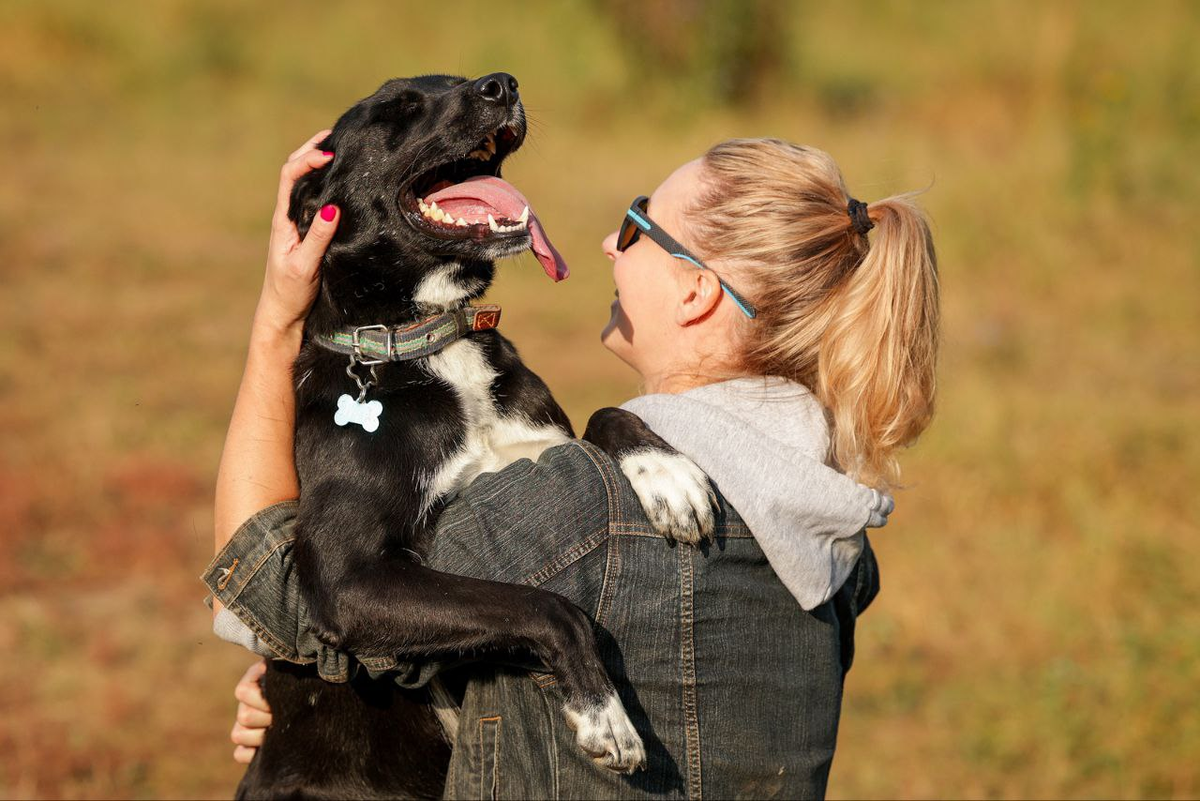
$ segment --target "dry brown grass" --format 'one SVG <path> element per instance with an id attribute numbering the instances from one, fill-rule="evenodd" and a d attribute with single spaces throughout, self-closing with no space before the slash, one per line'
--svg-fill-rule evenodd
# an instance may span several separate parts
<path id="1" fill-rule="evenodd" d="M 1193 711 L 1200 672 L 1198 449 L 1200 251 L 1189 232 L 1200 204 L 1197 9 L 1192 3 L 1011 5 L 1002 3 L 794 7 L 785 79 L 758 111 L 729 112 L 705 104 L 694 87 L 640 75 L 626 60 L 604 15 L 572 3 L 496 16 L 491 6 L 463 4 L 487 26 L 446 23 L 427 6 L 290 4 L 276 10 L 225 3 L 12 2 L 0 38 L 0 145 L 5 153 L 0 226 L 0 536 L 0 797 L 203 797 L 227 795 L 240 772 L 227 760 L 232 684 L 248 657 L 211 639 L 196 577 L 210 555 L 211 487 L 259 277 L 278 160 L 386 76 L 436 70 L 475 73 L 502 67 L 515 73 L 538 126 L 507 174 L 529 194 L 574 267 L 572 280 L 552 288 L 529 258 L 505 265 L 493 296 L 505 306 L 505 327 L 580 425 L 591 410 L 637 392 L 632 376 L 597 346 L 612 281 L 596 246 L 630 198 L 721 137 L 771 134 L 819 145 L 837 156 L 856 195 L 865 199 L 925 185 L 941 251 L 945 326 L 940 408 L 934 427 L 904 462 L 909 485 L 892 524 L 875 537 L 885 590 L 862 622 L 831 787 L 834 797 L 1200 796 L 1200 719 Z"/>

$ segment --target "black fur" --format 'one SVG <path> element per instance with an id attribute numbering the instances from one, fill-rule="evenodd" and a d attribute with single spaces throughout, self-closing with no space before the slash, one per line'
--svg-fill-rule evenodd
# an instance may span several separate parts
<path id="1" fill-rule="evenodd" d="M 294 189 L 289 213 L 303 235 L 320 207 L 333 202 L 342 210 L 340 225 L 323 263 L 321 289 L 306 325 L 307 340 L 295 365 L 297 408 L 296 461 L 302 488 L 295 554 L 297 568 L 318 636 L 326 643 L 362 654 L 400 654 L 412 658 L 527 651 L 555 672 L 568 704 L 596 704 L 615 692 L 600 660 L 589 617 L 554 593 L 438 573 L 421 565 L 442 498 L 427 497 L 427 479 L 465 440 L 464 416 L 454 389 L 428 372 L 426 359 L 380 365 L 369 398 L 385 404 L 377 432 L 332 423 L 338 395 L 355 391 L 345 372 L 348 358 L 317 346 L 310 338 L 349 326 L 403 323 L 427 313 L 413 299 L 423 277 L 451 262 L 459 264 L 464 304 L 484 293 L 494 274 L 493 260 L 529 248 L 528 233 L 495 234 L 477 227 L 459 232 L 438 232 L 420 217 L 415 201 L 439 176 L 456 181 L 473 173 L 498 174 L 503 157 L 520 146 L 525 134 L 524 114 L 512 78 L 501 73 L 475 81 L 445 75 L 393 80 L 346 112 L 319 148 L 336 153 L 331 165 L 303 176 Z M 323 682 L 312 668 L 272 662 L 263 685 L 276 720 L 239 788 L 238 797 L 440 797 L 449 753 L 424 691 L 403 691 L 387 680 L 372 682 L 361 671 L 348 685 Z M 497 377 L 490 388 L 496 409 L 572 433 L 569 421 L 542 381 L 522 364 L 512 344 L 495 330 L 471 333 Z M 487 163 L 460 159 L 496 130 L 499 152 Z"/>

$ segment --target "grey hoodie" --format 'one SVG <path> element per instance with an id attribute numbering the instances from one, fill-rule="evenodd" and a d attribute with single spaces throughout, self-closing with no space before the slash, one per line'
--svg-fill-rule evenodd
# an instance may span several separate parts
<path id="1" fill-rule="evenodd" d="M 683 393 L 646 395 L 629 401 L 621 407 L 634 413 L 674 448 L 695 461 L 746 522 L 777 575 L 806 611 L 827 601 L 844 583 L 863 549 L 863 528 L 884 526 L 894 505 L 890 496 L 859 484 L 830 466 L 830 428 L 821 405 L 806 387 L 780 377 L 737 379 L 704 386 Z"/>

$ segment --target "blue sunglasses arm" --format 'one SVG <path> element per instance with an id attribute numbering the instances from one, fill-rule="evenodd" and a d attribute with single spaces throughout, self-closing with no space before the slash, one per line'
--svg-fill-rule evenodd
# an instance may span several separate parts
<path id="1" fill-rule="evenodd" d="M 650 230 L 651 226 L 648 222 L 641 217 L 631 208 L 626 211 L 628 217 L 634 220 L 634 222 L 640 226 L 643 230 L 648 231 Z"/>
<path id="2" fill-rule="evenodd" d="M 723 280 L 718 277 L 717 279 L 720 285 L 729 297 L 734 303 L 747 317 L 752 319 L 756 317 L 756 313 L 747 307 L 745 303 L 732 288 L 727 285 Z M 689 255 L 681 253 L 670 253 L 673 257 L 685 260 L 699 268 L 705 270 L 710 270 L 706 266 Z"/>
<path id="3" fill-rule="evenodd" d="M 666 242 L 658 242 L 671 256 L 688 261 L 699 269 L 708 270 L 709 268 L 687 253 L 674 252 L 665 246 L 667 242 L 677 247 L 682 247 L 660 229 L 655 231 L 651 223 L 640 215 L 632 207 L 626 210 L 627 217 L 632 220 L 653 239 L 658 240 L 660 236 Z M 741 312 L 751 319 L 756 318 L 756 312 L 730 287 L 717 275 L 719 284 Z M 656 238 L 655 233 L 659 234 Z"/>

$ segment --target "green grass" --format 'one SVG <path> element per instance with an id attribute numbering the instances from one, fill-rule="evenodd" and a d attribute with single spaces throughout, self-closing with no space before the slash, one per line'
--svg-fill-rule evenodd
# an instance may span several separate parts
<path id="1" fill-rule="evenodd" d="M 240 772 L 227 760 L 232 686 L 248 657 L 210 638 L 197 577 L 210 553 L 212 483 L 257 290 L 278 165 L 286 153 L 387 77 L 424 72 L 513 71 L 534 121 L 530 142 L 505 171 L 525 191 L 574 269 L 571 280 L 552 287 L 529 256 L 504 264 L 492 297 L 505 306 L 505 329 L 581 427 L 592 409 L 636 394 L 636 379 L 597 345 L 613 284 L 598 245 L 627 202 L 720 138 L 772 134 L 826 148 L 839 160 L 853 194 L 865 200 L 924 186 L 941 258 L 945 327 L 938 418 L 904 463 L 907 484 L 892 523 L 875 537 L 885 590 L 859 626 L 859 655 L 849 678 L 832 797 L 1194 797 L 1200 794 L 1200 719 L 1193 711 L 1200 674 L 1200 502 L 1193 486 L 1200 471 L 1200 252 L 1191 233 L 1200 204 L 1200 71 L 1193 53 L 1200 16 L 1194 3 L 972 3 L 788 4 L 782 65 L 761 97 L 725 108 L 705 89 L 714 70 L 661 70 L 618 37 L 619 18 L 600 2 L 453 5 L 188 2 L 10 1 L 0 35 L 0 309 L 7 333 L 0 341 L 0 637 L 0 797 L 207 797 L 228 795 Z"/>

